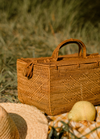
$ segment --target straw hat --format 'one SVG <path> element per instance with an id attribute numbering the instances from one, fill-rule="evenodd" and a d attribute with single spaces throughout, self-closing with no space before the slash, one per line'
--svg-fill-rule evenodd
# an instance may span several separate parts
<path id="1" fill-rule="evenodd" d="M 48 123 L 46 118 L 42 112 L 35 107 L 24 104 L 6 103 L 0 103 L 0 139 L 45 139 L 47 138 L 48 128 Z"/>

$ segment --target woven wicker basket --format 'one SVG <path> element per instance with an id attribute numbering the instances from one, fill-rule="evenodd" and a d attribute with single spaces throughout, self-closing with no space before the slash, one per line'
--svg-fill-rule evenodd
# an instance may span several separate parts
<path id="1" fill-rule="evenodd" d="M 85 100 L 89 101 L 95 105 L 100 104 L 100 55 L 98 54 L 86 54 L 86 48 L 83 42 L 79 40 L 75 39 L 68 39 L 59 44 L 54 51 L 51 57 L 35 58 L 22 58 L 17 60 L 17 66 L 18 88 L 18 97 L 21 102 L 26 104 L 33 105 L 37 107 L 49 115 L 55 115 L 67 112 L 70 110 L 75 102 L 81 100 Z M 59 50 L 67 44 L 69 44 L 70 43 L 75 43 L 77 44 L 79 48 L 79 52 L 76 54 L 58 56 Z M 82 51 L 83 48 L 83 53 Z"/>

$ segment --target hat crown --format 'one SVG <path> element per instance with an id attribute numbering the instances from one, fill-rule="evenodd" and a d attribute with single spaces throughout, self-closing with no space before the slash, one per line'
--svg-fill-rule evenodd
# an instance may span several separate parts
<path id="1" fill-rule="evenodd" d="M 19 134 L 19 133 L 15 124 L 5 109 L 1 106 L 0 107 L 0 139 L 20 139 Z"/>

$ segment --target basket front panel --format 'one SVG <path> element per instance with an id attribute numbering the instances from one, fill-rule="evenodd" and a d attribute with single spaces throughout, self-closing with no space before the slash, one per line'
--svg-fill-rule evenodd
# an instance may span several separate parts
<path id="1" fill-rule="evenodd" d="M 58 67 L 58 70 L 53 70 L 53 67 L 51 70 L 50 79 L 50 90 L 51 98 L 50 96 L 51 103 L 51 107 L 53 115 L 62 113 L 67 112 L 70 110 L 76 101 L 85 100 L 92 102 L 95 105 L 100 104 L 100 68 L 88 69 L 75 69 L 67 70 L 65 67 L 63 68 Z"/>

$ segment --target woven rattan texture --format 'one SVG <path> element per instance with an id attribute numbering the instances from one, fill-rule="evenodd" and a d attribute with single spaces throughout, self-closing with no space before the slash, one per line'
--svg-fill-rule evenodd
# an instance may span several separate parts
<path id="1" fill-rule="evenodd" d="M 48 109 L 49 105 L 49 96 L 48 98 L 49 92 L 49 76 L 48 72 L 49 72 L 48 68 L 44 68 L 39 66 L 34 66 L 34 73 L 32 78 L 30 79 L 26 79 L 28 78 L 24 76 L 25 63 L 21 62 L 19 62 L 18 65 L 18 95 L 19 99 L 22 103 L 31 104 L 29 105 L 34 105 L 43 110 L 44 111 L 46 111 Z"/>
<path id="2" fill-rule="evenodd" d="M 98 53 L 94 54 L 87 54 L 86 52 L 86 48 L 83 42 L 79 40 L 75 39 L 70 39 L 64 41 L 57 46 L 53 53 L 51 57 L 39 58 L 26 58 L 18 59 L 17 62 L 17 66 L 18 88 L 18 97 L 21 102 L 26 104 L 33 105 L 37 107 L 49 115 L 55 115 L 67 112 L 71 109 L 75 102 L 76 102 L 80 100 L 85 100 L 89 101 L 95 105 L 96 105 L 100 104 L 100 56 Z M 59 50 L 60 48 L 65 47 L 63 46 L 70 43 L 75 43 L 77 44 L 79 48 L 79 52 L 75 54 L 60 56 L 58 56 Z M 82 47 L 83 49 L 83 54 L 82 51 Z"/>
<path id="3" fill-rule="evenodd" d="M 87 69 L 86 70 L 85 65 L 83 69 L 79 68 L 75 65 L 76 66 L 61 66 L 56 69 L 54 67 L 46 66 L 48 67 L 44 66 L 35 65 L 34 68 L 33 73 L 33 77 L 30 79 L 24 76 L 24 70 L 26 63 L 20 60 L 19 59 L 17 68 L 18 70 L 18 92 L 19 100 L 23 103 L 24 103 L 37 106 L 37 107 L 45 112 L 50 115 L 54 115 L 66 112 L 68 112 L 76 101 L 83 100 L 87 100 L 91 102 L 95 105 L 100 104 L 100 67 L 95 67 L 96 63 L 95 62 L 93 67 L 93 63 L 89 64 L 89 67 L 92 67 Z M 86 66 L 87 68 L 87 63 Z"/>
<path id="4" fill-rule="evenodd" d="M 83 70 L 73 70 L 69 71 L 69 70 L 65 72 L 64 70 L 59 70 L 59 67 L 58 70 L 53 72 L 53 70 L 52 69 L 51 76 L 50 88 L 51 98 L 51 102 L 52 106 L 51 107 L 53 115 L 54 113 L 58 113 L 60 111 L 61 113 L 68 112 L 74 104 L 76 101 L 83 100 L 87 100 L 91 102 L 95 105 L 100 104 L 100 68 L 91 69 Z"/>

